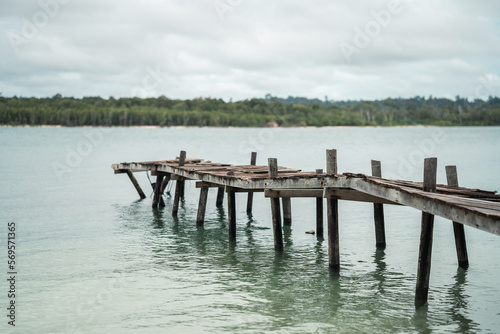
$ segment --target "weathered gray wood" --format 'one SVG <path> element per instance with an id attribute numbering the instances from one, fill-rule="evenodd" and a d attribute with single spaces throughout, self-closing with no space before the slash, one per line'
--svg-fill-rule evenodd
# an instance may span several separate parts
<path id="1" fill-rule="evenodd" d="M 370 195 L 356 190 L 343 188 L 325 188 L 324 193 L 324 198 L 331 198 L 344 200 L 364 202 L 386 204 L 390 204 L 399 205 L 398 203 L 387 200 L 383 198 Z"/>
<path id="2" fill-rule="evenodd" d="M 246 210 L 247 214 L 248 214 L 252 213 L 253 199 L 253 193 L 249 192 L 248 195 L 247 202 L 247 206 Z M 251 154 L 251 158 L 250 165 L 255 166 L 256 164 L 256 162 L 257 152 L 252 152 Z"/>
<path id="3" fill-rule="evenodd" d="M 205 217 L 206 208 L 208 193 L 209 188 L 201 188 L 200 190 L 199 207 L 198 205 L 197 219 L 196 224 L 198 227 L 203 226 Z"/>
<path id="4" fill-rule="evenodd" d="M 427 304 L 429 285 L 431 265 L 432 245 L 433 237 L 434 215 L 424 211 L 422 213 L 421 226 L 421 230 L 417 276 L 416 290 L 415 295 L 415 306 L 419 308 Z M 437 158 L 426 158 L 424 161 L 424 191 L 431 192 L 435 192 L 436 188 Z"/>
<path id="5" fill-rule="evenodd" d="M 216 203 L 216 207 L 222 207 L 223 203 L 224 195 L 224 187 L 219 187 L 218 189 Z"/>
<path id="6" fill-rule="evenodd" d="M 227 190 L 226 188 L 227 193 L 228 209 L 228 217 L 229 239 L 231 240 L 235 240 L 236 238 L 236 209 L 235 196 L 235 192 L 228 188 Z"/>
<path id="7" fill-rule="evenodd" d="M 323 197 L 322 195 L 320 196 L 315 196 L 316 198 L 316 234 L 317 238 L 322 238 L 324 237 L 324 233 L 323 206 Z M 316 174 L 323 174 L 323 169 L 316 169 Z"/>
<path id="8" fill-rule="evenodd" d="M 337 150 L 335 149 L 330 149 L 326 150 L 326 173 L 331 175 L 336 174 L 337 174 Z"/>
<path id="9" fill-rule="evenodd" d="M 283 214 L 283 222 L 284 226 L 291 226 L 292 222 L 291 204 L 291 200 L 290 197 L 284 197 L 282 198 Z"/>
<path id="10" fill-rule="evenodd" d="M 334 199 L 327 199 L 327 213 L 328 235 L 328 249 L 329 267 L 337 272 L 340 268 L 339 234 L 338 213 L 338 200 Z"/>
<path id="11" fill-rule="evenodd" d="M 157 208 L 161 198 L 161 186 L 163 178 L 163 176 L 159 175 L 161 176 L 157 176 L 155 185 L 154 190 L 154 195 L 153 199 L 152 208 Z"/>
<path id="12" fill-rule="evenodd" d="M 179 184 L 179 197 L 184 197 L 185 193 L 185 183 L 184 179 L 180 178 L 176 183 L 176 185 Z M 179 163 L 179 167 L 181 167 L 185 165 L 186 157 L 186 151 L 182 151 L 180 152 Z"/>
<path id="13" fill-rule="evenodd" d="M 464 227 L 465 226 L 456 222 L 453 222 L 453 226 L 457 256 L 459 266 L 465 269 L 468 268 L 469 264 L 467 248 Z M 456 166 L 445 166 L 447 181 L 448 186 L 455 187 L 459 187 L 458 179 L 458 175 Z"/>
<path id="14" fill-rule="evenodd" d="M 278 168 L 277 159 L 275 158 L 268 158 L 268 176 L 270 179 L 274 179 L 277 178 L 278 174 Z"/>
<path id="15" fill-rule="evenodd" d="M 270 201 L 271 201 L 272 221 L 274 241 L 275 251 L 283 251 L 283 235 L 281 219 L 280 208 L 280 202 L 279 198 L 271 198 Z"/>
<path id="16" fill-rule="evenodd" d="M 324 230 L 323 211 L 323 198 L 321 197 L 317 197 L 316 200 L 316 236 L 319 238 L 323 238 L 324 234 Z"/>
<path id="17" fill-rule="evenodd" d="M 178 180 L 177 179 L 176 184 L 175 190 L 174 201 L 172 211 L 172 215 L 173 217 L 177 217 L 178 213 L 179 203 L 181 195 L 181 191 L 182 183 L 184 181 Z"/>
<path id="18" fill-rule="evenodd" d="M 134 186 L 140 197 L 142 199 L 146 198 L 146 196 L 143 191 L 134 175 L 133 174 L 130 170 L 126 170 L 126 172 L 130 180 Z"/>
<path id="19" fill-rule="evenodd" d="M 383 204 L 379 203 L 374 203 L 374 217 L 375 227 L 376 243 L 376 247 L 382 248 L 386 248 L 385 225 Z M 375 160 L 371 160 L 372 176 L 378 177 L 382 177 L 381 162 Z"/>
<path id="20" fill-rule="evenodd" d="M 281 200 L 277 197 L 270 199 L 271 203 L 272 219 L 273 230 L 275 250 L 278 251 L 283 251 L 283 235 L 281 218 L 280 201 Z M 268 158 L 268 177 L 271 179 L 275 179 L 278 175 L 278 164 L 276 158 Z"/>

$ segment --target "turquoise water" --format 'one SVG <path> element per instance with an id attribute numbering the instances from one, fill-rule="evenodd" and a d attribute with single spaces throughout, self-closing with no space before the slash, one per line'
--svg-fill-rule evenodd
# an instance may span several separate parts
<path id="1" fill-rule="evenodd" d="M 280 165 L 311 170 L 325 167 L 325 149 L 338 149 L 339 171 L 370 173 L 370 159 L 382 160 L 383 175 L 419 181 L 422 177 L 423 157 L 438 156 L 438 183 L 445 183 L 444 165 L 457 164 L 460 185 L 500 191 L 500 128 L 301 128 L 293 129 L 123 128 L 103 129 L 81 128 L 0 128 L 0 222 L 1 276 L 7 277 L 7 223 L 15 221 L 17 249 L 16 328 L 7 325 L 8 283 L 2 278 L 0 300 L 3 311 L 0 332 L 5 333 L 451 333 L 500 333 L 499 237 L 466 227 L 470 265 L 468 271 L 458 270 L 451 222 L 436 217 L 429 303 L 427 308 L 415 312 L 413 305 L 421 213 L 410 208 L 385 206 L 388 246 L 383 252 L 375 248 L 372 205 L 368 203 L 339 202 L 341 267 L 339 276 L 329 272 L 326 242 L 304 232 L 315 227 L 315 199 L 292 199 L 293 226 L 284 230 L 285 253 L 274 253 L 269 200 L 255 194 L 253 216 L 245 214 L 246 194 L 237 194 L 237 242 L 232 244 L 228 239 L 226 206 L 220 210 L 215 207 L 215 190 L 210 191 L 205 226 L 198 230 L 195 225 L 198 192 L 192 182 L 186 184 L 186 193 L 177 218 L 171 216 L 172 197 L 165 196 L 166 209 L 152 211 L 150 197 L 141 202 L 126 175 L 114 175 L 110 165 L 117 162 L 169 159 L 186 149 L 188 156 L 220 162 L 247 164 L 252 150 L 258 152 L 257 164 L 267 164 L 267 157 L 277 157 Z M 149 196 L 150 190 L 146 173 L 139 173 L 136 177 Z"/>

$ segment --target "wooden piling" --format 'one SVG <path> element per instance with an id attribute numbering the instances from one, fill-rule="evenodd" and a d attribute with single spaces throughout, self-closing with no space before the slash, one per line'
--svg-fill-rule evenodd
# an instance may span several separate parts
<path id="1" fill-rule="evenodd" d="M 385 226 L 384 215 L 383 204 L 379 203 L 374 203 L 374 219 L 375 225 L 376 243 L 376 247 L 381 248 L 386 248 Z M 381 161 L 371 160 L 372 176 L 378 177 L 382 177 L 381 166 Z"/>
<path id="2" fill-rule="evenodd" d="M 228 207 L 229 235 L 229 239 L 231 240 L 235 240 L 236 238 L 236 210 L 235 195 L 235 191 L 227 186 L 226 190 L 227 194 Z"/>
<path id="3" fill-rule="evenodd" d="M 280 202 L 279 197 L 270 197 L 271 204 L 272 218 L 274 241 L 275 251 L 283 251 L 283 236 L 280 209 Z M 276 158 L 268 158 L 268 176 L 271 180 L 277 178 L 278 174 L 278 166 Z"/>
<path id="4" fill-rule="evenodd" d="M 198 210 L 197 215 L 197 219 L 196 223 L 197 227 L 203 226 L 205 217 L 207 199 L 208 195 L 208 191 L 209 189 L 208 187 L 204 187 L 200 189 L 200 194 Z"/>
<path id="5" fill-rule="evenodd" d="M 216 207 L 221 207 L 223 206 L 224 192 L 224 187 L 218 187 L 217 197 L 216 202 Z"/>
<path id="6" fill-rule="evenodd" d="M 178 213 L 179 203 L 181 197 L 183 197 L 184 193 L 184 181 L 182 177 L 178 177 L 176 181 L 176 185 L 174 199 L 172 214 L 173 217 L 177 217 Z M 181 151 L 180 154 L 179 161 L 178 165 L 179 167 L 184 166 L 186 157 L 186 151 Z"/>
<path id="7" fill-rule="evenodd" d="M 466 241 L 465 236 L 464 225 L 453 221 L 453 226 L 457 256 L 459 266 L 465 269 L 467 269 L 469 265 L 468 255 Z M 445 166 L 447 181 L 448 186 L 455 187 L 459 187 L 458 180 L 457 170 L 456 166 Z"/>
<path id="8" fill-rule="evenodd" d="M 291 198 L 289 197 L 284 197 L 282 198 L 283 214 L 283 225 L 286 226 L 291 226 L 292 222 L 291 209 Z"/>
<path id="9" fill-rule="evenodd" d="M 248 194 L 247 203 L 247 207 L 246 211 L 249 215 L 250 214 L 252 213 L 253 199 L 253 192 L 249 192 Z M 252 152 L 251 154 L 251 158 L 250 165 L 256 165 L 256 160 L 257 154 L 256 152 Z"/>
<path id="10" fill-rule="evenodd" d="M 146 197 L 146 195 L 144 193 L 137 180 L 131 171 L 127 169 L 126 172 L 130 180 L 134 186 L 139 195 L 141 199 L 145 199 Z"/>
<path id="11" fill-rule="evenodd" d="M 323 215 L 323 197 L 317 197 L 316 200 L 316 234 L 317 238 L 323 238 L 324 234 L 324 229 L 323 224 L 324 226 Z M 321 174 L 323 173 L 323 169 L 316 169 L 316 174 Z"/>
<path id="12" fill-rule="evenodd" d="M 419 308 L 427 304 L 429 285 L 431 265 L 432 245 L 433 237 L 434 215 L 430 214 L 426 212 L 422 212 L 419 254 L 415 300 L 415 307 Z M 437 158 L 428 158 L 424 160 L 424 175 L 423 190 L 427 192 L 436 192 Z"/>
<path id="13" fill-rule="evenodd" d="M 154 195 L 153 199 L 152 208 L 157 208 L 161 198 L 161 186 L 164 175 L 158 175 L 156 179 L 156 181 L 154 189 Z"/>
<path id="14" fill-rule="evenodd" d="M 327 210 L 328 232 L 328 243 L 329 265 L 330 268 L 337 271 L 340 267 L 340 258 L 339 237 L 338 214 L 338 199 L 333 198 L 329 196 L 327 199 Z M 330 149 L 326 151 L 326 160 L 327 174 L 332 175 L 337 174 L 337 151 L 334 149 Z"/>

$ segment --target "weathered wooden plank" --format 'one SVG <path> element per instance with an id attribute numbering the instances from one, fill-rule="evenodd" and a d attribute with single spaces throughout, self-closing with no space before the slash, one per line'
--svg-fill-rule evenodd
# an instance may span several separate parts
<path id="1" fill-rule="evenodd" d="M 383 198 L 370 195 L 356 190 L 343 188 L 325 188 L 324 193 L 324 197 L 328 198 L 332 198 L 344 200 L 364 202 L 374 203 L 387 204 L 399 205 L 400 204 Z"/>
<path id="2" fill-rule="evenodd" d="M 217 193 L 216 203 L 216 207 L 222 207 L 223 203 L 224 196 L 224 192 L 225 188 L 223 187 L 219 187 Z"/>
<path id="3" fill-rule="evenodd" d="M 465 269 L 468 268 L 469 264 L 467 248 L 465 236 L 464 225 L 460 224 L 456 222 L 453 222 L 453 227 L 457 254 L 457 258 L 459 266 Z M 456 166 L 445 166 L 446 175 L 447 179 L 448 186 L 454 187 L 458 187 L 458 177 L 457 170 Z"/>
<path id="4" fill-rule="evenodd" d="M 415 293 L 415 305 L 417 308 L 421 307 L 427 303 L 430 277 L 433 234 L 434 219 L 434 215 L 427 212 L 422 212 L 420 241 L 416 288 Z M 436 192 L 437 158 L 426 158 L 424 161 L 424 191 L 429 192 Z"/>
<path id="5" fill-rule="evenodd" d="M 152 204 L 152 208 L 157 208 L 161 198 L 161 186 L 163 178 L 163 177 L 164 176 L 160 175 L 158 176 L 157 176 L 155 185 L 154 190 L 154 195 Z"/>
<path id="6" fill-rule="evenodd" d="M 275 250 L 278 251 L 283 251 L 283 237 L 281 217 L 280 202 L 279 198 L 271 198 L 270 201 L 271 202 L 272 220 L 273 231 Z M 275 179 L 278 175 L 278 166 L 276 158 L 268 158 L 268 175 L 269 179 Z"/>
<path id="7" fill-rule="evenodd" d="M 327 200 L 327 213 L 328 235 L 328 249 L 329 267 L 334 270 L 339 270 L 340 266 L 340 258 L 339 235 L 338 207 L 338 200 L 329 198 Z"/>
<path id="8" fill-rule="evenodd" d="M 330 175 L 335 174 L 337 174 L 337 150 L 335 149 L 328 149 L 330 150 L 326 150 L 326 173 Z"/>

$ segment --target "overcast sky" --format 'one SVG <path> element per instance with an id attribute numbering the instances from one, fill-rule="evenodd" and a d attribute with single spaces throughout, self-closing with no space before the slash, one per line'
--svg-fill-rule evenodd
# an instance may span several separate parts
<path id="1" fill-rule="evenodd" d="M 490 95 L 500 96 L 500 1 L 420 1 L 274 0 L 150 0 L 142 1 L 120 0 L 1 0 L 0 5 L 0 91 L 3 96 L 52 96 L 59 93 L 65 96 L 140 97 L 164 95 L 171 98 L 212 97 L 237 100 L 264 96 L 268 93 L 282 97 L 293 96 L 337 100 L 420 96 L 486 98 Z"/>

